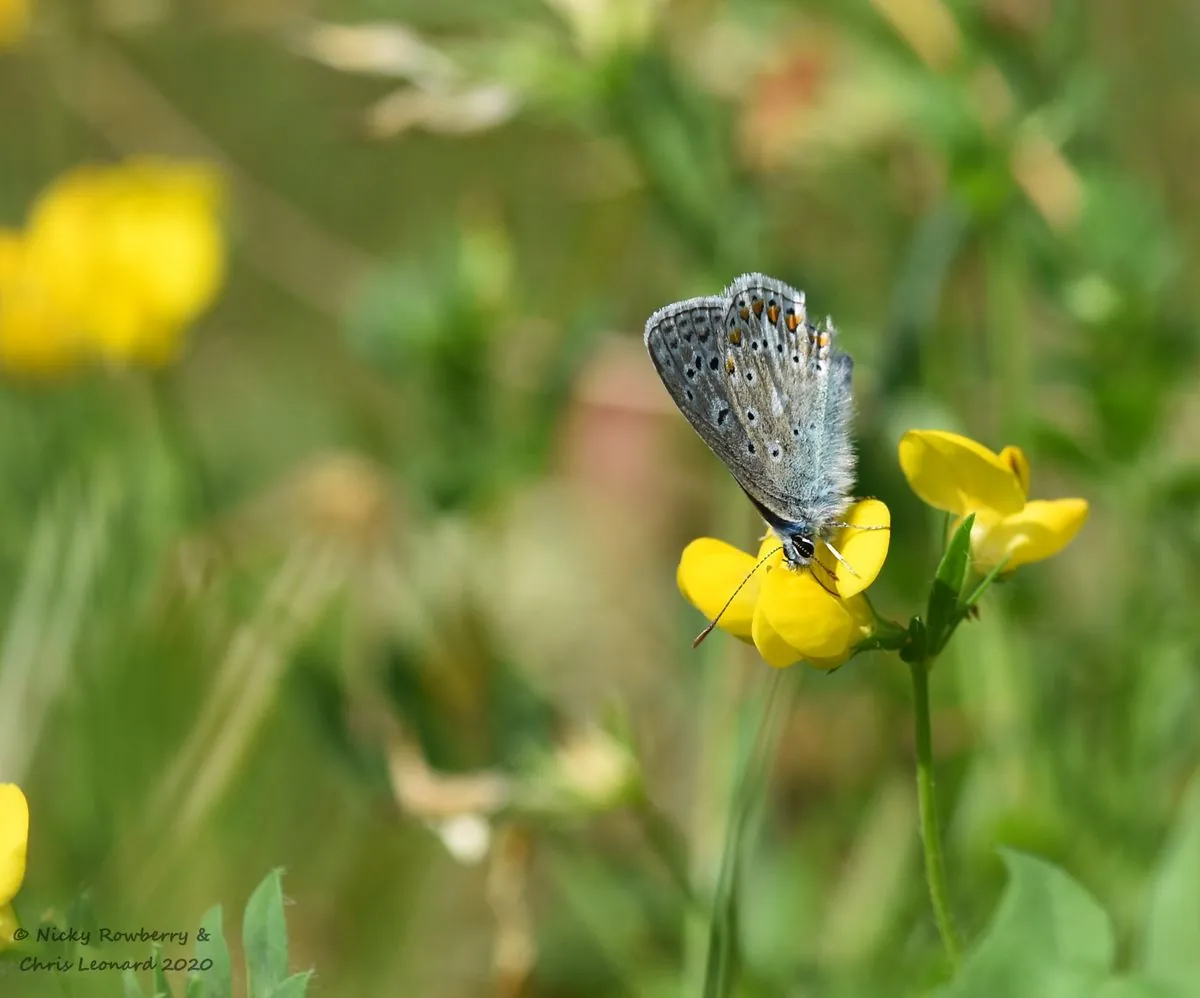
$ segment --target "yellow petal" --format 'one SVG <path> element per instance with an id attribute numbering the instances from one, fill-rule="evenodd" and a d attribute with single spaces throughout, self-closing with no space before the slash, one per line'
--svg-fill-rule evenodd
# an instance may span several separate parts
<path id="1" fill-rule="evenodd" d="M 748 641 L 751 637 L 754 609 L 760 590 L 763 569 L 751 576 L 756 563 L 750 555 L 722 541 L 710 538 L 700 538 L 689 543 L 682 553 L 677 572 L 677 583 L 684 596 L 711 621 L 729 603 L 717 625 L 722 629 Z"/>
<path id="2" fill-rule="evenodd" d="M 972 551 L 976 569 L 984 573 L 997 565 L 1008 554 L 1009 560 L 1005 570 L 1010 571 L 1022 565 L 1045 559 L 1058 553 L 1072 540 L 1087 518 L 1088 505 L 1085 499 L 1072 498 L 1058 500 L 1029 502 L 1019 513 L 976 528 L 972 537 Z"/>
<path id="3" fill-rule="evenodd" d="M 960 515 L 987 509 L 1004 516 L 1020 512 L 1025 502 L 1025 494 L 1018 476 L 1009 464 L 984 446 L 966 437 L 942 431 L 908 431 L 899 444 L 899 458 L 902 469 L 912 489 L 923 501 L 936 508 Z"/>
<path id="4" fill-rule="evenodd" d="M 854 646 L 872 635 L 875 629 L 875 621 L 865 598 L 859 594 L 843 602 L 852 619 L 852 636 L 845 650 L 839 655 L 828 657 L 810 657 L 807 662 L 815 668 L 827 671 L 841 666 L 849 657 Z"/>
<path id="5" fill-rule="evenodd" d="M 781 542 L 774 532 L 769 529 L 761 540 L 755 563 L 768 559 L 770 564 L 781 563 L 783 559 Z"/>
<path id="6" fill-rule="evenodd" d="M 6 906 L 19 891 L 24 877 L 29 823 L 28 804 L 22 791 L 14 784 L 0 784 L 0 907 Z"/>
<path id="7" fill-rule="evenodd" d="M 1008 445 L 1002 449 L 999 456 L 1002 461 L 1007 464 L 1016 476 L 1021 486 L 1023 494 L 1027 497 L 1029 492 L 1030 480 L 1030 466 L 1027 458 L 1021 449 L 1013 445 Z"/>
<path id="8" fill-rule="evenodd" d="M 840 553 L 845 564 L 838 561 L 825 545 L 818 546 L 816 560 L 822 566 L 814 569 L 826 583 L 845 599 L 863 591 L 875 581 L 886 559 L 890 541 L 890 512 L 884 503 L 873 498 L 857 502 L 847 513 L 843 521 L 849 525 L 839 529 L 831 539 L 832 546 Z"/>
<path id="9" fill-rule="evenodd" d="M 767 620 L 775 632 L 804 659 L 828 659 L 844 654 L 852 640 L 853 618 L 841 601 L 825 591 L 808 570 L 792 571 L 782 564 L 771 567 L 762 583 L 761 605 Z"/>
<path id="10" fill-rule="evenodd" d="M 752 623 L 752 636 L 754 644 L 762 658 L 773 667 L 780 668 L 792 665 L 801 659 L 802 655 L 784 640 L 772 626 L 764 613 L 761 599 L 756 606 Z"/>

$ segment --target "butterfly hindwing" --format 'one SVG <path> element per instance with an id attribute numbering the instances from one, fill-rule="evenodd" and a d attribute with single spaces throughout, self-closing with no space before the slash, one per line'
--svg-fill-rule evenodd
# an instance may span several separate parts
<path id="1" fill-rule="evenodd" d="M 808 323 L 803 293 L 777 280 L 750 273 L 734 281 L 725 294 L 728 304 L 723 326 L 728 395 L 746 432 L 748 455 L 758 469 L 748 491 L 776 520 L 808 524 L 817 529 L 842 513 L 853 478 L 854 455 L 849 441 L 851 359 L 834 347 L 835 331 L 830 323 L 815 327 Z"/>

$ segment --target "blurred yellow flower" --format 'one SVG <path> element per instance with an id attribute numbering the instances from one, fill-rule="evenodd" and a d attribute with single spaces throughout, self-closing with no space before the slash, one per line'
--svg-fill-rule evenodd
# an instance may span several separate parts
<path id="1" fill-rule="evenodd" d="M 224 274 L 224 251 L 219 216 L 223 190 L 218 175 L 206 166 L 141 158 L 114 166 L 82 167 L 63 175 L 42 194 L 32 211 L 26 236 L 30 266 L 52 284 L 56 295 L 93 352 L 111 362 L 156 365 L 171 361 L 178 352 L 183 328 L 214 300 Z"/>
<path id="2" fill-rule="evenodd" d="M 1027 501 L 1031 469 L 1021 449 L 1007 446 L 998 454 L 969 438 L 943 431 L 911 431 L 905 434 L 899 445 L 899 461 L 912 490 L 927 504 L 960 517 L 975 513 L 972 535 L 972 557 L 976 570 L 987 573 L 1007 557 L 1006 572 L 1058 553 L 1072 540 L 1085 521 L 1089 510 L 1086 500 L 1078 498 Z"/>
<path id="3" fill-rule="evenodd" d="M 28 804 L 22 791 L 14 784 L 0 784 L 0 949 L 11 944 L 14 930 L 19 927 L 10 903 L 21 887 L 25 872 L 29 819 Z"/>
<path id="4" fill-rule="evenodd" d="M 224 192 L 218 175 L 206 166 L 141 158 L 113 166 L 77 168 L 58 178 L 36 201 L 24 232 L 0 231 L 0 368 L 22 375 L 53 375 L 97 359 L 116 364 L 157 366 L 173 360 L 181 346 L 183 330 L 215 299 L 224 275 L 224 248 L 219 215 Z"/>
<path id="5" fill-rule="evenodd" d="M 54 374 L 72 368 L 79 358 L 79 343 L 69 318 L 50 282 L 32 266 L 26 240 L 19 233 L 0 229 L 0 368 L 32 375 Z"/>
<path id="6" fill-rule="evenodd" d="M 0 0 L 0 49 L 18 44 L 23 38 L 28 28 L 30 16 L 30 0 Z"/>
<path id="7" fill-rule="evenodd" d="M 857 644 L 870 636 L 874 629 L 874 617 L 862 593 L 876 578 L 886 558 L 890 536 L 890 512 L 882 502 L 873 499 L 857 502 L 846 515 L 846 525 L 831 540 L 847 565 L 841 564 L 821 545 L 813 568 L 796 572 L 785 567 L 778 540 L 771 534 L 764 539 L 757 558 L 713 538 L 698 538 L 684 549 L 677 573 L 677 582 L 686 599 L 712 620 L 741 583 L 749 577 L 720 618 L 717 626 L 745 641 L 751 641 L 770 665 L 783 668 L 804 659 L 818 669 L 832 669 L 846 661 Z M 755 571 L 755 565 L 773 551 L 765 563 Z"/>

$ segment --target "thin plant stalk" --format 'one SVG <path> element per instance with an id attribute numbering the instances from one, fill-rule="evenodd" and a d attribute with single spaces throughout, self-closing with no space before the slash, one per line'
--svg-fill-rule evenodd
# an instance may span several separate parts
<path id="1" fill-rule="evenodd" d="M 759 798 L 766 776 L 767 762 L 772 756 L 781 726 L 777 721 L 775 706 L 782 699 L 777 695 L 782 683 L 782 670 L 776 670 L 769 679 L 758 710 L 752 708 L 746 713 L 757 717 L 752 727 L 743 725 L 741 745 L 745 746 L 749 731 L 754 731 L 754 744 L 749 750 L 739 751 L 715 897 L 711 916 L 703 992 L 704 998 L 724 998 L 734 992 L 741 967 L 738 933 L 738 898 L 741 872 L 742 840 L 750 815 Z"/>
<path id="2" fill-rule="evenodd" d="M 909 664 L 912 677 L 916 742 L 918 804 L 926 877 L 931 901 L 938 929 L 947 955 L 952 965 L 957 966 L 962 948 L 950 910 L 938 814 L 933 764 L 929 692 L 928 686 L 929 660 L 922 658 Z"/>
<path id="3" fill-rule="evenodd" d="M 693 888 L 688 868 L 687 847 L 681 832 L 667 815 L 663 813 L 643 790 L 635 803 L 634 810 L 646 840 L 667 871 L 682 900 L 690 908 L 697 909 L 703 907 Z"/>

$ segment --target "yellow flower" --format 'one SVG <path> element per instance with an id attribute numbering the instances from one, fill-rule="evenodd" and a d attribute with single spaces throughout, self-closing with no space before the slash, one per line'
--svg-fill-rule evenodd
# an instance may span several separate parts
<path id="1" fill-rule="evenodd" d="M 840 564 L 824 545 L 819 545 L 814 567 L 797 572 L 786 568 L 777 538 L 769 534 L 763 541 L 757 558 L 714 538 L 699 538 L 684 548 L 677 574 L 678 585 L 686 598 L 710 619 L 715 619 L 738 586 L 749 577 L 717 622 L 720 628 L 753 644 L 770 665 L 783 668 L 804 659 L 819 669 L 832 669 L 849 659 L 855 645 L 870 636 L 874 628 L 873 616 L 862 592 L 876 579 L 886 557 L 890 536 L 890 512 L 882 502 L 873 499 L 857 502 L 846 515 L 846 525 L 831 540 L 847 565 Z M 765 557 L 767 561 L 755 571 L 756 564 Z"/>
<path id="2" fill-rule="evenodd" d="M 30 16 L 30 0 L 0 0 L 0 49 L 14 46 L 22 40 L 28 28 Z"/>
<path id="3" fill-rule="evenodd" d="M 1019 448 L 1008 446 L 999 455 L 971 439 L 950 432 L 921 430 L 906 432 L 899 445 L 899 460 L 904 473 L 915 493 L 929 505 L 961 517 L 975 513 L 972 535 L 972 556 L 975 569 L 986 573 L 1007 558 L 1006 571 L 1050 557 L 1063 549 L 1081 528 L 1088 514 L 1088 503 L 1082 498 L 1027 501 L 1030 473 L 1027 459 Z"/>
<path id="4" fill-rule="evenodd" d="M 109 361 L 158 365 L 176 356 L 184 327 L 213 301 L 224 275 L 224 251 L 219 219 L 222 189 L 218 176 L 206 166 L 140 158 L 116 166 L 82 167 L 63 175 L 42 194 L 31 213 L 26 239 L 30 266 L 54 287 L 56 295 L 94 351 Z"/>
<path id="5" fill-rule="evenodd" d="M 0 949 L 11 944 L 14 930 L 19 927 L 10 903 L 21 887 L 25 872 L 29 819 L 28 803 L 22 791 L 14 784 L 0 784 Z"/>
<path id="6" fill-rule="evenodd" d="M 73 368 L 80 358 L 80 344 L 71 320 L 49 281 L 32 266 L 25 238 L 14 232 L 0 229 L 0 368 L 26 375 L 36 376 L 53 375 Z"/>

